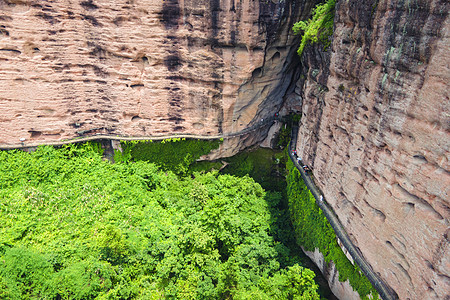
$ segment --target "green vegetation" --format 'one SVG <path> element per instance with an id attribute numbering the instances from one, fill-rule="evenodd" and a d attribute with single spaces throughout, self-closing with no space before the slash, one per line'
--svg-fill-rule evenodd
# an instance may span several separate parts
<path id="1" fill-rule="evenodd" d="M 343 282 L 348 279 L 353 289 L 357 291 L 362 299 L 369 299 L 369 295 L 378 295 L 376 291 L 372 286 L 369 281 L 362 273 L 359 267 L 353 265 L 347 258 L 337 243 L 336 236 L 333 229 L 316 203 L 314 197 L 304 183 L 300 173 L 290 159 L 287 164 L 288 171 L 287 182 L 288 187 L 287 189 L 291 219 L 295 230 L 295 234 L 298 244 L 303 246 L 307 251 L 313 251 L 316 247 L 324 256 L 327 263 L 333 261 L 339 273 L 339 280 Z"/>
<path id="2" fill-rule="evenodd" d="M 306 21 L 300 21 L 294 24 L 293 29 L 294 33 L 297 34 L 303 33 L 301 42 L 297 51 L 298 55 L 301 56 L 303 52 L 304 48 L 308 42 L 313 43 L 321 42 L 325 50 L 329 47 L 331 42 L 330 38 L 333 33 L 333 26 L 335 11 L 335 0 L 327 0 L 325 3 L 319 4 L 313 9 L 312 14 L 312 18 Z"/>
<path id="3" fill-rule="evenodd" d="M 280 131 L 277 144 L 280 149 L 284 149 L 289 143 L 291 138 L 292 126 L 298 125 L 299 122 L 301 118 L 301 114 L 294 114 L 292 113 L 287 116 L 283 118 L 282 123 L 283 121 L 283 125 Z"/>
<path id="4" fill-rule="evenodd" d="M 125 162 L 112 164 L 102 159 L 98 145 L 89 143 L 84 145 L 71 145 L 56 149 L 47 146 L 38 148 L 36 152 L 6 151 L 0 153 L 0 299 L 274 299 L 319 299 L 313 272 L 300 266 L 296 255 L 270 233 L 276 231 L 278 211 L 281 194 L 276 192 L 267 193 L 247 175 L 240 178 L 215 172 L 184 177 L 176 176 L 170 171 L 162 171 L 154 164 L 144 161 L 129 162 L 130 154 L 125 151 Z M 143 154 L 132 147 L 130 153 Z M 182 162 L 172 164 L 176 169 Z"/>
<path id="5" fill-rule="evenodd" d="M 286 157 L 283 152 L 269 149 L 259 148 L 249 151 L 244 151 L 232 157 L 223 159 L 223 160 L 229 164 L 220 172 L 223 174 L 228 174 L 240 177 L 247 175 L 254 179 L 257 182 L 267 191 L 273 191 L 285 194 L 286 189 L 285 168 Z"/>
<path id="6" fill-rule="evenodd" d="M 203 155 L 210 153 L 212 149 L 217 149 L 223 140 L 213 140 L 185 139 L 175 138 L 157 142 L 159 141 L 123 141 L 121 142 L 123 153 L 116 151 L 113 159 L 117 162 L 123 162 L 131 160 L 138 161 L 148 161 L 156 164 L 164 170 L 170 170 L 181 175 L 186 175 L 190 165 Z"/>
<path id="7" fill-rule="evenodd" d="M 274 220 L 270 229 L 270 233 L 274 238 L 275 241 L 288 247 L 290 251 L 289 257 L 298 261 L 304 266 L 316 270 L 317 276 L 315 280 L 319 285 L 319 293 L 321 297 L 327 299 L 331 294 L 328 284 L 312 261 L 302 252 L 295 239 L 294 232 L 290 219 L 286 193 L 286 163 L 287 157 L 285 152 L 263 148 L 257 148 L 241 152 L 232 157 L 222 159 L 218 162 L 201 161 L 192 165 L 190 169 L 201 169 L 208 170 L 208 167 L 212 167 L 217 170 L 223 165 L 222 161 L 228 165 L 220 171 L 220 174 L 227 174 L 242 177 L 248 175 L 263 187 L 266 191 L 266 200 L 269 205 L 272 220 Z M 293 115 L 285 120 L 288 127 L 292 126 L 292 122 L 298 123 L 300 115 Z M 278 194 L 282 195 L 281 199 Z"/>

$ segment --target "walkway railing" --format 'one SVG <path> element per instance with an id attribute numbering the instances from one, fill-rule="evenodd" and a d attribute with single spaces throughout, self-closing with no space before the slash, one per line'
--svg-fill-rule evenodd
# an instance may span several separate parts
<path id="1" fill-rule="evenodd" d="M 375 273 L 370 265 L 366 261 L 358 249 L 354 246 L 341 223 L 331 207 L 326 202 L 323 195 L 313 181 L 311 177 L 305 172 L 295 156 L 293 152 L 294 148 L 293 145 L 297 145 L 298 127 L 294 126 L 292 132 L 291 142 L 289 145 L 289 155 L 294 164 L 299 171 L 305 183 L 315 198 L 316 202 L 323 212 L 338 237 L 353 259 L 383 299 L 390 300 L 398 299 L 398 297 L 386 283 Z"/>
<path id="2" fill-rule="evenodd" d="M 67 144 L 76 143 L 99 140 L 119 140 L 123 141 L 152 140 L 157 141 L 174 138 L 181 138 L 196 139 L 211 140 L 236 137 L 244 135 L 256 130 L 273 124 L 277 120 L 280 118 L 274 116 L 257 122 L 253 125 L 242 130 L 243 131 L 218 135 L 201 135 L 186 133 L 178 134 L 147 136 L 127 136 L 104 134 L 96 134 L 88 136 L 78 137 L 66 140 L 59 141 L 27 143 L 23 142 L 18 144 L 0 144 L 0 150 L 6 150 L 28 148 L 32 148 L 41 145 L 61 146 Z"/>

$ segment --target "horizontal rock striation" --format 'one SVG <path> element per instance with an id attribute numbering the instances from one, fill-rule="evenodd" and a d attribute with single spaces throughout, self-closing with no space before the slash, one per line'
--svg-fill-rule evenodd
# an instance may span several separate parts
<path id="1" fill-rule="evenodd" d="M 0 148 L 20 144 L 54 143 L 67 139 L 97 135 L 139 137 L 190 134 L 201 136 L 227 136 L 265 122 L 284 105 L 284 109 L 303 110 L 296 152 L 312 168 L 318 184 L 356 245 L 375 271 L 397 292 L 400 299 L 446 299 L 450 297 L 449 204 L 450 171 L 449 164 L 450 132 L 450 75 L 449 2 L 444 0 L 343 0 L 336 3 L 335 31 L 331 51 L 325 52 L 317 46 L 305 48 L 300 68 L 294 45 L 299 41 L 290 30 L 294 21 L 307 17 L 314 3 L 309 1 L 129 0 L 0 0 Z M 250 145 L 260 143 L 270 130 L 266 125 L 259 129 L 224 141 L 222 148 L 210 157 L 228 156 Z"/>
<path id="2" fill-rule="evenodd" d="M 202 135 L 218 135 L 240 131 L 274 114 L 282 104 L 282 98 L 296 69 L 294 52 L 291 46 L 293 39 L 290 28 L 298 16 L 298 5 L 291 1 L 258 1 L 154 0 L 150 1 L 118 0 L 113 1 L 97 0 L 58 1 L 0 0 L 0 145 L 16 144 L 25 138 L 24 144 L 52 142 L 64 139 L 100 134 L 127 136 L 149 136 L 177 133 L 188 133 Z M 243 146 L 263 139 L 267 130 L 253 136 L 249 143 L 241 142 Z"/>
<path id="3" fill-rule="evenodd" d="M 303 104 L 297 148 L 299 155 L 312 168 L 318 184 L 333 207 L 354 243 L 361 251 L 374 270 L 395 290 L 400 299 L 448 299 L 450 290 L 449 231 L 450 206 L 449 201 L 450 175 L 449 157 L 450 141 L 450 73 L 449 4 L 445 1 L 429 0 L 406 1 L 397 0 L 363 1 L 349 0 L 337 2 L 332 52 L 324 52 L 318 47 L 307 47 L 302 59 L 303 70 L 296 89 L 297 101 Z"/>

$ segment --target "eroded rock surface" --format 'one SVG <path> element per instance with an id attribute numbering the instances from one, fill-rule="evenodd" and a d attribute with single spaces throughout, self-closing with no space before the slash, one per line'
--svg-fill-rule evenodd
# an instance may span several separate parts
<path id="1" fill-rule="evenodd" d="M 100 133 L 129 136 L 147 136 L 176 133 L 211 135 L 238 132 L 272 116 L 285 103 L 285 109 L 302 109 L 302 117 L 297 148 L 298 153 L 312 168 L 317 181 L 353 240 L 377 273 L 398 293 L 400 299 L 446 299 L 450 290 L 449 233 L 449 193 L 450 103 L 448 94 L 450 78 L 449 3 L 443 0 L 337 0 L 334 41 L 330 52 L 323 52 L 317 47 L 306 47 L 300 69 L 295 54 L 295 40 L 289 28 L 301 15 L 307 16 L 314 2 L 297 3 L 293 1 L 143 0 L 60 0 L 54 1 L 0 0 L 0 145 L 40 143 Z M 264 128 L 241 137 L 227 140 L 214 157 L 226 156 L 263 140 L 270 128 Z"/>
<path id="2" fill-rule="evenodd" d="M 144 1 L 122 0 L 33 1 L 29 0 L 0 0 L 0 145 L 17 144 L 20 139 L 26 139 L 25 143 L 50 141 L 102 133 L 129 136 L 149 136 L 170 133 L 185 133 L 213 135 L 240 131 L 277 111 L 296 67 L 290 60 L 297 59 L 291 46 L 293 37 L 290 28 L 299 12 L 298 4 L 288 1 L 264 1 L 148 0 Z M 263 140 L 266 129 L 248 143 Z"/>
<path id="3" fill-rule="evenodd" d="M 336 268 L 334 262 L 326 263 L 325 259 L 322 253 L 316 248 L 314 252 L 308 251 L 303 251 L 318 267 L 320 271 L 324 276 L 327 280 L 330 288 L 332 292 L 338 299 L 353 300 L 357 300 L 361 299 L 358 293 L 354 291 L 348 280 L 344 282 L 339 281 L 339 273 Z"/>
<path id="4" fill-rule="evenodd" d="M 315 178 L 355 244 L 375 270 L 396 292 L 400 299 L 448 299 L 450 290 L 449 209 L 450 170 L 449 161 L 450 137 L 450 75 L 449 2 L 432 0 L 404 1 L 395 0 L 365 1 L 338 1 L 335 22 L 335 34 L 331 52 L 325 53 L 317 47 L 308 47 L 302 61 L 306 68 L 297 84 L 297 99 L 303 103 L 297 152 L 312 167 Z"/>

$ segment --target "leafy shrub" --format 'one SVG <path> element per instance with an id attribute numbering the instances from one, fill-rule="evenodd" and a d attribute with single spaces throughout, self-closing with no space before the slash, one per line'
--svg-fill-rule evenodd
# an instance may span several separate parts
<path id="1" fill-rule="evenodd" d="M 20 295 L 27 295 L 31 297 L 40 297 L 43 292 L 47 289 L 47 282 L 51 276 L 53 271 L 51 266 L 44 256 L 23 247 L 14 247 L 7 250 L 6 251 L 0 264 L 0 273 L 1 279 L 0 283 L 3 283 L 3 288 L 0 284 L 0 295 L 7 295 L 12 298 L 20 298 Z"/>
<path id="2" fill-rule="evenodd" d="M 90 257 L 89 259 L 78 261 L 68 265 L 67 267 L 56 273 L 54 273 L 49 284 L 51 288 L 47 295 L 51 298 L 74 299 L 93 299 L 99 295 L 104 294 L 111 289 L 116 276 L 116 271 L 108 262 L 100 261 Z"/>
<path id="3" fill-rule="evenodd" d="M 325 49 L 329 47 L 331 42 L 330 38 L 333 33 L 333 27 L 335 11 L 335 0 L 327 0 L 324 4 L 319 4 L 313 9 L 312 14 L 312 18 L 305 21 L 300 21 L 294 24 L 293 29 L 294 33 L 297 34 L 303 33 L 301 42 L 297 51 L 298 55 L 301 56 L 303 52 L 304 48 L 308 42 L 313 43 L 321 42 Z"/>
<path id="4" fill-rule="evenodd" d="M 116 162 L 127 161 L 132 160 L 137 161 L 139 160 L 151 162 L 156 164 L 165 170 L 170 170 L 181 175 L 186 175 L 190 165 L 203 155 L 210 153 L 214 149 L 218 148 L 222 141 L 220 140 L 211 140 L 213 141 L 194 139 L 183 139 L 177 138 L 165 140 L 159 142 L 147 141 L 142 142 L 138 141 L 123 141 L 122 143 L 123 153 L 116 152 L 115 157 L 114 156 Z"/>

